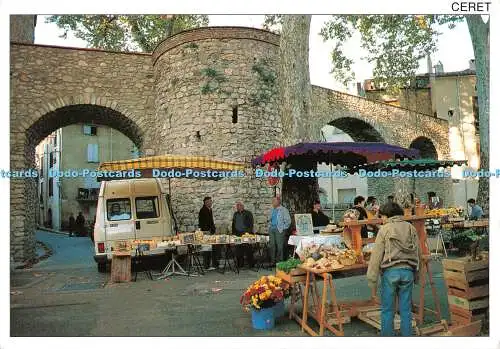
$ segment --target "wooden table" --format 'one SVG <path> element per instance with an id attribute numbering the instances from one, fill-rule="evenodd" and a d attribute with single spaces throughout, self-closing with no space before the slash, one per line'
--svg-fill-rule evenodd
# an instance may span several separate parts
<path id="1" fill-rule="evenodd" d="M 333 280 L 335 275 L 340 273 L 357 272 L 366 272 L 368 265 L 365 263 L 348 266 L 344 266 L 342 269 L 317 271 L 317 270 L 305 267 L 299 267 L 306 272 L 305 288 L 303 297 L 303 303 L 302 318 L 298 321 L 303 331 L 307 331 L 311 336 L 323 336 L 325 328 L 338 336 L 344 336 L 343 323 L 350 322 L 350 318 L 357 315 L 360 307 L 371 307 L 378 306 L 379 302 L 374 293 L 372 293 L 372 299 L 367 301 L 354 301 L 347 303 L 340 304 L 337 302 L 335 285 Z M 308 324 L 309 315 L 318 322 L 320 327 L 319 332 L 315 332 Z M 323 284 L 321 296 L 319 295 L 316 278 L 323 278 Z M 310 299 L 312 302 L 312 307 L 308 307 Z"/>

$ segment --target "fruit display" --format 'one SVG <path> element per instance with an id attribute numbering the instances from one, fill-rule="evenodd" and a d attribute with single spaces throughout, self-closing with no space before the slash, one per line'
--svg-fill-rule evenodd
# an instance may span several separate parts
<path id="1" fill-rule="evenodd" d="M 198 230 L 199 231 L 195 231 L 195 241 L 199 242 L 203 241 L 204 234 L 203 232 Z"/>
<path id="2" fill-rule="evenodd" d="M 459 217 L 460 217 L 463 212 L 464 211 L 459 208 L 443 208 L 439 209 L 427 209 L 425 212 L 426 215 L 440 216 Z"/>
<path id="3" fill-rule="evenodd" d="M 207 244 L 213 244 L 217 242 L 217 236 L 215 235 L 204 235 L 203 238 L 203 242 Z"/>
<path id="4" fill-rule="evenodd" d="M 245 233 L 241 236 L 242 242 L 255 242 L 256 240 L 256 235 L 248 233 Z"/>

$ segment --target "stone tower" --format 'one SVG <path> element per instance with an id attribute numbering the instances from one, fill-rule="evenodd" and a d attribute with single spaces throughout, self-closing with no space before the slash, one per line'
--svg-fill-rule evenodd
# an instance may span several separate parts
<path id="1" fill-rule="evenodd" d="M 10 41 L 22 43 L 34 43 L 34 35 L 37 17 L 36 15 L 10 15 Z"/>
<path id="2" fill-rule="evenodd" d="M 155 77 L 155 127 L 146 139 L 146 148 L 156 149 L 158 154 L 197 155 L 249 163 L 253 157 L 279 144 L 281 132 L 277 98 L 277 67 L 279 36 L 269 32 L 250 28 L 226 27 L 213 27 L 186 31 L 166 39 L 156 47 L 152 57 Z M 212 196 L 214 203 L 214 221 L 224 231 L 231 222 L 233 205 L 237 199 L 243 200 L 247 208 L 253 212 L 257 230 L 264 228 L 273 191 L 265 180 L 251 179 L 251 171 L 242 179 L 223 179 L 218 181 L 188 180 L 171 180 L 173 206 L 182 229 L 192 230 L 198 223 L 197 213 L 201 206 L 203 197 Z"/>

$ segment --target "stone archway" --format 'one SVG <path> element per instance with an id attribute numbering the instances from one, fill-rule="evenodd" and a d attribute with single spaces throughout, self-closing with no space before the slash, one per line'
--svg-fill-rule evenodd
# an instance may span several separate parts
<path id="1" fill-rule="evenodd" d="M 349 117 L 341 117 L 330 122 L 328 125 L 335 127 L 350 136 L 354 142 L 384 142 L 384 138 L 382 136 L 379 131 L 376 130 L 374 126 L 360 119 Z"/>
<path id="2" fill-rule="evenodd" d="M 126 111 L 122 112 L 117 104 L 103 98 L 98 100 L 96 97 L 80 99 L 76 97 L 70 105 L 60 105 L 65 101 L 61 100 L 56 103 L 47 103 L 44 108 L 45 113 L 38 112 L 23 119 L 18 117 L 11 120 L 11 171 L 35 168 L 35 147 L 47 136 L 59 128 L 78 123 L 92 123 L 111 127 L 119 131 L 129 138 L 140 150 L 144 144 L 144 128 L 137 123 L 138 119 Z M 36 222 L 38 178 L 25 178 L 23 179 L 12 179 L 10 183 L 11 199 L 11 255 L 15 262 L 26 262 L 35 257 L 35 238 Z"/>
<path id="3" fill-rule="evenodd" d="M 421 158 L 438 160 L 438 154 L 433 142 L 428 138 L 423 136 L 419 136 L 421 137 L 418 137 L 412 141 L 409 147 L 415 149 L 419 150 Z"/>

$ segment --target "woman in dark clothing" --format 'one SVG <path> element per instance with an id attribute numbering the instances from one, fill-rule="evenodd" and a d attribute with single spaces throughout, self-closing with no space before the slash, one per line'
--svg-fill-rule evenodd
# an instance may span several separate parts
<path id="1" fill-rule="evenodd" d="M 359 213 L 358 220 L 364 220 L 368 219 L 368 215 L 365 208 L 364 209 L 365 199 L 363 196 L 357 196 L 354 200 L 354 205 L 353 209 L 357 210 Z M 368 230 L 366 226 L 367 225 L 363 225 L 361 229 L 361 237 L 364 238 L 368 238 Z"/>
<path id="2" fill-rule="evenodd" d="M 85 236 L 85 219 L 81 211 L 79 213 L 76 219 L 76 224 L 77 236 Z"/>
<path id="3" fill-rule="evenodd" d="M 324 227 L 329 224 L 330 220 L 330 218 L 324 214 L 321 210 L 321 205 L 319 200 L 316 200 L 314 203 L 313 209 L 311 213 L 312 217 L 313 225 L 313 227 Z M 319 230 L 315 229 L 313 234 L 318 234 Z"/>
<path id="4" fill-rule="evenodd" d="M 71 237 L 75 231 L 75 227 L 76 223 L 73 213 L 71 213 L 69 219 L 69 236 Z"/>

